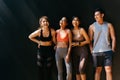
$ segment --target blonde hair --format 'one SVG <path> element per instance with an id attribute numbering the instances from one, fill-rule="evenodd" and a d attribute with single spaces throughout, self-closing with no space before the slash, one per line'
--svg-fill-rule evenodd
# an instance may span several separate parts
<path id="1" fill-rule="evenodd" d="M 39 18 L 39 22 L 40 26 L 38 29 L 42 27 L 41 25 L 41 21 L 44 19 L 46 19 L 49 23 L 48 17 L 46 16 L 41 16 L 43 17 Z"/>

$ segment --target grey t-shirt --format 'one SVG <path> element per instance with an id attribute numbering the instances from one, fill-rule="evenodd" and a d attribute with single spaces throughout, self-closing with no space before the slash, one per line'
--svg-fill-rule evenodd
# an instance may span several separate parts
<path id="1" fill-rule="evenodd" d="M 99 24 L 98 22 L 94 22 L 93 24 L 94 28 L 94 40 L 93 49 L 93 53 L 102 52 L 108 51 L 111 50 L 110 39 L 109 35 L 111 35 L 109 33 L 108 22 L 104 22 L 103 24 Z"/>

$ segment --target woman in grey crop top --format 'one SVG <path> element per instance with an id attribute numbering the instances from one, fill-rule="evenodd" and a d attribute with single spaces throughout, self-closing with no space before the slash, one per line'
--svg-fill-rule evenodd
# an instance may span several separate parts
<path id="1" fill-rule="evenodd" d="M 88 53 L 88 51 L 86 47 L 86 45 L 90 43 L 89 37 L 88 36 L 85 30 L 84 29 L 84 28 L 79 27 L 80 23 L 80 22 L 79 18 L 75 16 L 76 17 L 73 17 L 72 23 L 73 27 L 72 32 L 72 47 L 71 51 L 73 56 L 72 55 L 73 67 L 73 71 L 75 71 L 76 80 L 86 80 L 86 75 L 85 71 L 86 65 L 86 61 Z"/>

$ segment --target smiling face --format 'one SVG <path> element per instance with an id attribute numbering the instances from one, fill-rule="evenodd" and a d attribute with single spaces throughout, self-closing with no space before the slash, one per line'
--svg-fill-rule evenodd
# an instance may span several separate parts
<path id="1" fill-rule="evenodd" d="M 64 17 L 60 20 L 59 24 L 61 28 L 65 28 L 67 25 L 67 19 L 68 18 Z"/>
<path id="2" fill-rule="evenodd" d="M 72 21 L 72 25 L 75 27 L 79 27 L 80 21 L 78 17 L 74 17 Z"/>
<path id="3" fill-rule="evenodd" d="M 104 14 L 99 11 L 97 11 L 94 13 L 94 17 L 97 22 L 99 22 L 103 21 Z"/>
<path id="4" fill-rule="evenodd" d="M 39 23 L 41 27 L 48 27 L 49 26 L 49 22 L 47 17 L 45 16 L 44 16 L 40 18 Z"/>

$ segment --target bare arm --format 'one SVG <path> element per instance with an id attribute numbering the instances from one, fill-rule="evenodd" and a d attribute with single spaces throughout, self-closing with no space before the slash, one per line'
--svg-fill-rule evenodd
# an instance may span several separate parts
<path id="1" fill-rule="evenodd" d="M 40 36 L 40 30 L 37 30 L 35 31 L 29 35 L 29 39 L 34 42 L 38 44 L 39 44 L 40 41 L 35 38 L 38 36 Z"/>
<path id="2" fill-rule="evenodd" d="M 70 30 L 68 30 L 69 41 L 69 45 L 67 54 L 66 58 L 66 62 L 69 62 L 70 60 L 71 47 L 72 39 L 72 35 Z"/>
<path id="3" fill-rule="evenodd" d="M 54 44 L 56 44 L 56 33 L 54 29 L 52 29 L 52 39 Z"/>
<path id="4" fill-rule="evenodd" d="M 92 44 L 94 33 L 94 26 L 92 25 L 90 25 L 88 32 L 90 39 L 90 45 L 89 45 L 91 53 L 92 53 L 93 47 L 93 42 Z"/>
<path id="5" fill-rule="evenodd" d="M 68 30 L 69 42 L 68 54 L 69 56 L 70 54 L 72 41 L 72 34 L 70 30 Z"/>
<path id="6" fill-rule="evenodd" d="M 110 35 L 112 42 L 112 51 L 115 52 L 116 46 L 116 41 L 115 32 L 114 28 L 112 24 L 108 24 L 109 28 Z"/>
<path id="7" fill-rule="evenodd" d="M 82 42 L 78 45 L 83 46 L 90 43 L 90 40 L 86 32 L 82 27 L 80 30 L 82 34 L 85 39 L 86 40 Z"/>

